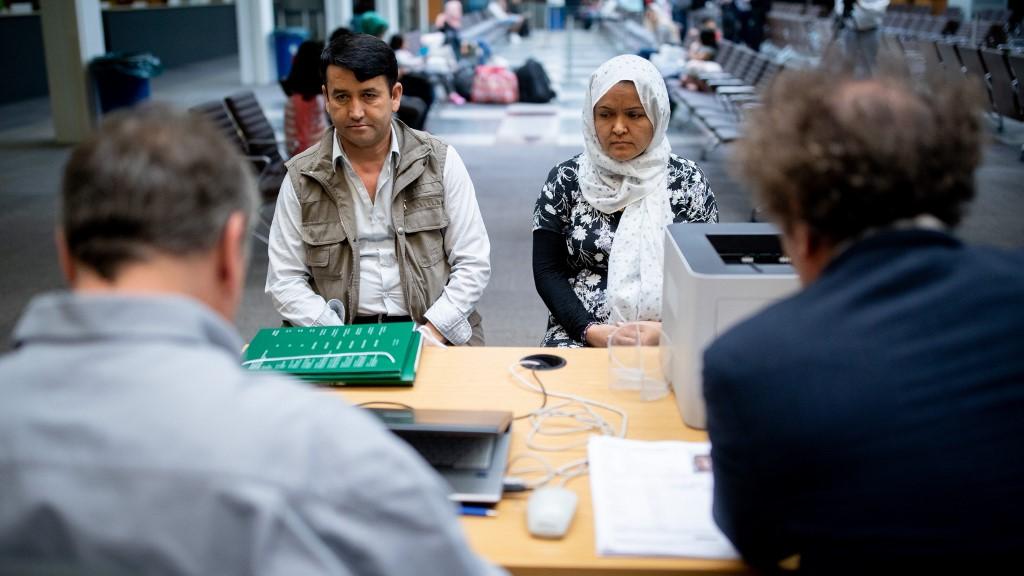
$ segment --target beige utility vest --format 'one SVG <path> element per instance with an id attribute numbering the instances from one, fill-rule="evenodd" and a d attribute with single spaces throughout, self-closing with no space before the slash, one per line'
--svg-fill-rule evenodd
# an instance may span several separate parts
<path id="1" fill-rule="evenodd" d="M 401 286 L 409 314 L 418 324 L 427 322 L 424 314 L 441 295 L 451 272 L 444 246 L 444 237 L 449 221 L 444 205 L 443 175 L 447 145 L 426 133 L 414 130 L 394 119 L 400 158 L 394 177 L 392 208 L 392 224 L 395 231 L 395 248 Z M 312 289 L 326 299 L 337 299 L 345 304 L 346 323 L 352 323 L 358 311 L 359 293 L 359 250 L 354 214 L 354 194 L 343 175 L 335 169 L 332 159 L 334 130 L 328 130 L 318 144 L 295 156 L 287 162 L 288 173 L 300 204 L 302 219 L 300 232 L 306 249 L 306 264 L 312 275 Z M 473 330 L 469 345 L 483 345 L 483 336 L 480 316 L 475 310 L 468 319 Z"/>

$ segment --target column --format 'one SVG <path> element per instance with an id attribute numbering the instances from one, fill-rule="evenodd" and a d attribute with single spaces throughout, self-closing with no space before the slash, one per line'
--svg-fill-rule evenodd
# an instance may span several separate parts
<path id="1" fill-rule="evenodd" d="M 972 0 L 949 0 L 947 5 L 950 7 L 959 7 L 962 11 L 965 17 L 969 20 L 972 15 L 972 11 L 974 3 Z M 962 27 L 966 27 L 966 22 L 961 24 Z"/>
<path id="2" fill-rule="evenodd" d="M 84 140 L 92 131 L 96 110 L 91 83 L 88 74 L 88 62 L 94 57 L 106 52 L 99 0 L 41 0 L 41 20 L 52 118 L 57 142 L 71 144 Z"/>
<path id="3" fill-rule="evenodd" d="M 239 47 L 240 76 L 242 84 L 265 84 L 272 81 L 276 66 L 272 57 L 272 33 L 274 25 L 272 0 L 240 0 L 235 2 L 237 32 Z"/>
<path id="4" fill-rule="evenodd" d="M 329 39 L 331 33 L 339 27 L 350 27 L 353 14 L 352 5 L 352 0 L 324 0 L 325 28 L 325 41 Z"/>
<path id="5" fill-rule="evenodd" d="M 418 0 L 419 7 L 417 12 L 418 16 L 417 30 L 422 33 L 426 33 L 429 32 L 431 22 L 429 18 L 429 12 L 430 8 L 429 4 L 429 0 Z"/>
<path id="6" fill-rule="evenodd" d="M 387 42 L 391 35 L 400 31 L 400 11 L 398 5 L 398 0 L 376 0 L 376 11 L 384 18 L 388 21 L 389 27 L 387 32 L 384 36 L 384 40 Z"/>

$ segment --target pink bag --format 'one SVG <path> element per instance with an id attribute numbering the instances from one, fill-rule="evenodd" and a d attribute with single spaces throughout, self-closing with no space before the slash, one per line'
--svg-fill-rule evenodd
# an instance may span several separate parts
<path id="1" fill-rule="evenodd" d="M 504 67 L 489 65 L 481 65 L 476 67 L 471 94 L 472 101 L 478 103 L 487 103 L 510 104 L 518 101 L 518 81 L 514 72 Z"/>

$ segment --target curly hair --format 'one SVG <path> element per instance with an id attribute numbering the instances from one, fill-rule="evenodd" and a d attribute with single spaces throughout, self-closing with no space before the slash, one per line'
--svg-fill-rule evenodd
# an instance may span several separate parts
<path id="1" fill-rule="evenodd" d="M 745 139 L 739 142 L 734 167 L 740 176 L 755 187 L 758 202 L 788 231 L 795 222 L 803 222 L 819 237 L 838 243 L 907 218 L 929 213 L 951 227 L 956 226 L 974 192 L 974 171 L 980 159 L 981 126 L 980 95 L 971 83 L 928 82 L 917 89 L 906 76 L 892 75 L 860 80 L 824 67 L 818 70 L 785 72 L 769 87 L 762 107 L 752 112 Z"/>

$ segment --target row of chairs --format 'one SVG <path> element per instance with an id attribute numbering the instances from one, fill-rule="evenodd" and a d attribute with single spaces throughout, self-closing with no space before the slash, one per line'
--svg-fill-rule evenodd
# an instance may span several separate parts
<path id="1" fill-rule="evenodd" d="M 819 17 L 824 16 L 824 12 L 829 10 L 831 6 L 823 6 L 816 4 L 806 3 L 802 2 L 798 3 L 794 2 L 776 2 L 772 4 L 771 11 L 778 14 L 801 15 L 807 15 L 815 17 Z"/>
<path id="2" fill-rule="evenodd" d="M 751 50 L 745 46 L 724 40 L 720 44 L 717 60 L 722 68 L 722 72 L 702 76 L 701 80 L 710 88 L 712 92 L 695 92 L 687 90 L 677 83 L 669 83 L 669 93 L 674 102 L 686 109 L 690 120 L 709 137 L 709 143 L 703 147 L 700 158 L 704 160 L 710 152 L 723 144 L 742 138 L 742 124 L 744 112 L 759 104 L 759 95 L 783 67 L 763 54 Z"/>
<path id="3" fill-rule="evenodd" d="M 773 8 L 769 13 L 766 20 L 768 29 L 767 37 L 772 45 L 781 48 L 785 48 L 792 52 L 808 56 L 819 56 L 831 40 L 834 26 L 832 19 L 819 17 L 815 15 L 808 15 L 777 11 Z"/>
<path id="4" fill-rule="evenodd" d="M 923 4 L 919 5 L 915 4 L 890 4 L 886 9 L 887 13 L 929 14 L 933 14 L 933 10 L 931 4 Z"/>
<path id="5" fill-rule="evenodd" d="M 910 58 L 921 59 L 926 72 L 934 76 L 944 77 L 952 81 L 960 81 L 966 78 L 977 83 L 987 96 L 990 112 L 997 121 L 999 130 L 1003 130 L 1003 118 L 1009 118 L 1024 122 L 1024 53 L 1020 53 L 941 40 L 912 38 L 889 37 L 890 45 L 894 43 Z M 1022 146 L 1020 159 L 1024 162 L 1024 146 Z"/>
<path id="6" fill-rule="evenodd" d="M 898 12 L 888 11 L 883 20 L 883 28 L 889 30 L 899 30 L 909 33 L 940 34 L 951 35 L 956 33 L 961 24 L 960 20 L 952 18 L 946 15 L 933 15 L 929 13 L 909 12 Z"/>
<path id="7" fill-rule="evenodd" d="M 243 91 L 219 100 L 209 101 L 190 108 L 191 112 L 202 116 L 214 124 L 238 149 L 252 164 L 261 200 L 254 235 L 266 244 L 278 192 L 286 173 L 285 162 L 273 128 L 255 95 L 252 91 Z"/>
<path id="8" fill-rule="evenodd" d="M 605 18 L 600 20 L 600 30 L 605 37 L 610 39 L 619 52 L 636 54 L 648 50 L 657 50 L 658 48 L 654 35 L 641 23 L 631 16 L 623 15 L 617 19 Z"/>
<path id="9" fill-rule="evenodd" d="M 463 40 L 482 40 L 490 44 L 494 44 L 499 39 L 507 34 L 511 26 L 511 22 L 493 18 L 489 12 L 485 10 L 467 12 L 463 17 L 460 35 Z"/>

